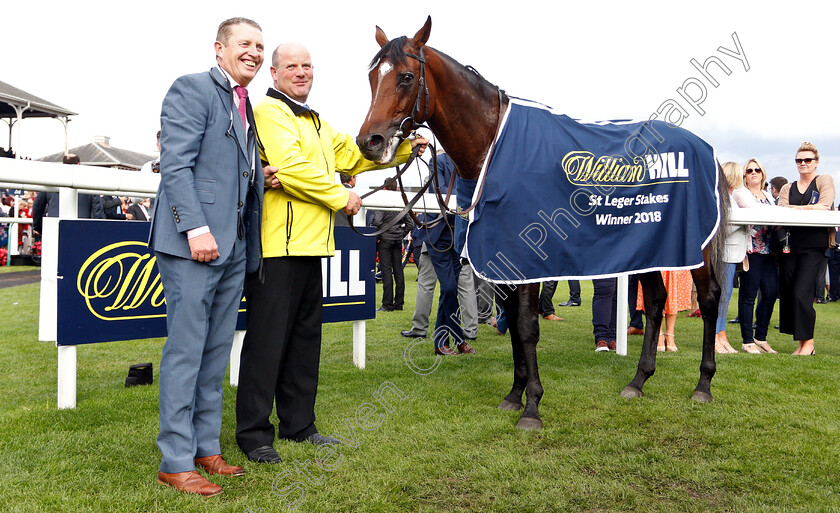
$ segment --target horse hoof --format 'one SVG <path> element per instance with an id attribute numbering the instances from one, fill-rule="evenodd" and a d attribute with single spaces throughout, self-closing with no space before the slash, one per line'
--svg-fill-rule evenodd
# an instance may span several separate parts
<path id="1" fill-rule="evenodd" d="M 712 402 L 713 398 L 711 394 L 709 393 L 695 390 L 691 398 L 694 401 L 702 403 L 707 403 Z"/>
<path id="2" fill-rule="evenodd" d="M 631 399 L 638 398 L 644 396 L 644 393 L 640 390 L 635 388 L 628 385 L 621 391 L 620 396 L 627 399 Z"/>
<path id="3" fill-rule="evenodd" d="M 520 410 L 524 408 L 523 402 L 513 402 L 505 399 L 498 405 L 498 409 L 508 411 L 515 411 Z"/>
<path id="4" fill-rule="evenodd" d="M 542 428 L 542 421 L 539 419 L 528 417 L 522 417 L 517 424 L 516 428 L 520 430 L 538 430 Z"/>

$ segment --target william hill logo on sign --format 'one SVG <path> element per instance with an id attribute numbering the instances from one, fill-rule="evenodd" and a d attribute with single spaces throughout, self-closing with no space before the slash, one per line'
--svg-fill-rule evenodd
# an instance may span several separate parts
<path id="1" fill-rule="evenodd" d="M 61 220 L 59 224 L 59 243 L 57 293 L 57 344 L 62 345 L 162 337 L 166 336 L 166 300 L 154 254 L 147 246 L 149 223 L 141 222 L 86 220 Z M 323 259 L 324 297 L 323 322 L 369 319 L 375 317 L 375 284 L 373 276 L 375 257 L 375 242 L 373 238 L 357 236 L 349 228 L 339 227 L 336 231 L 336 257 Z M 240 305 L 237 329 L 245 329 L 245 299 Z"/>
<path id="2" fill-rule="evenodd" d="M 633 187 L 653 185 L 659 183 L 688 182 L 689 171 L 685 164 L 684 152 L 669 152 L 653 154 L 646 154 L 642 157 L 635 157 L 630 161 L 622 156 L 612 156 L 608 155 L 598 156 L 588 151 L 571 151 L 564 156 L 561 162 L 562 168 L 569 182 L 577 186 Z"/>
<path id="3" fill-rule="evenodd" d="M 165 301 L 163 287 L 155 263 L 155 257 L 150 253 L 146 243 L 135 241 L 124 241 L 107 245 L 94 253 L 84 261 L 77 275 L 76 289 L 85 302 L 89 312 L 97 318 L 107 321 L 137 319 L 165 316 Z M 158 311 L 154 313 L 138 314 L 137 309 L 148 310 L 148 306 Z"/>

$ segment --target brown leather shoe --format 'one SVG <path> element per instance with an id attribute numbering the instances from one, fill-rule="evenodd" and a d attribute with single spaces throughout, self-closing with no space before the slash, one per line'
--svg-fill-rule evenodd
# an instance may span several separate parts
<path id="1" fill-rule="evenodd" d="M 457 349 L 459 353 L 466 354 L 476 354 L 476 352 L 474 348 L 470 346 L 471 345 L 467 342 L 465 341 L 460 344 L 457 345 Z"/>
<path id="2" fill-rule="evenodd" d="M 228 464 L 220 454 L 211 456 L 196 458 L 194 460 L 196 466 L 205 470 L 208 474 L 215 475 L 223 475 L 238 476 L 243 475 L 247 472 L 242 468 Z"/>
<path id="3" fill-rule="evenodd" d="M 614 340 L 608 340 L 607 343 L 608 349 L 611 351 L 616 351 L 617 346 L 617 342 Z"/>
<path id="4" fill-rule="evenodd" d="M 644 335 L 644 331 L 642 329 L 634 327 L 628 327 L 627 332 L 628 335 Z"/>
<path id="5" fill-rule="evenodd" d="M 201 495 L 207 497 L 212 497 L 222 493 L 224 489 L 200 475 L 196 470 L 191 471 L 176 473 L 169 473 L 159 472 L 157 482 L 161 484 L 170 486 L 184 493 L 191 493 Z"/>
<path id="6" fill-rule="evenodd" d="M 544 320 L 555 321 L 563 321 L 564 319 L 560 317 L 555 314 L 550 314 L 548 315 L 543 317 Z"/>
<path id="7" fill-rule="evenodd" d="M 448 346 L 442 346 L 440 347 L 435 349 L 435 354 L 438 355 L 455 355 L 459 354 L 454 351 Z"/>

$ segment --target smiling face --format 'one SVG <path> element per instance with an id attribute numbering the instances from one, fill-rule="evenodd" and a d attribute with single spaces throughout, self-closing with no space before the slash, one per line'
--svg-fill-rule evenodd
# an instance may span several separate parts
<path id="1" fill-rule="evenodd" d="M 293 99 L 301 103 L 305 103 L 312 87 L 313 81 L 313 66 L 309 51 L 301 45 L 294 43 L 289 43 L 277 47 L 272 58 L 271 76 L 276 89 L 284 93 Z"/>
<path id="2" fill-rule="evenodd" d="M 230 27 L 230 32 L 226 41 L 218 41 L 214 43 L 218 63 L 239 85 L 246 87 L 253 79 L 261 66 L 264 59 L 264 48 L 261 30 L 248 24 L 240 23 Z"/>

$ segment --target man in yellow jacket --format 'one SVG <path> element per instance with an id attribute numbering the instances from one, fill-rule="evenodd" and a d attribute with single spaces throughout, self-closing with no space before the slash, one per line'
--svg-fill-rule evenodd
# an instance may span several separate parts
<path id="1" fill-rule="evenodd" d="M 336 181 L 336 172 L 351 174 L 384 167 L 363 158 L 352 136 L 338 133 L 306 104 L 313 80 L 313 66 L 308 50 L 297 42 L 279 45 L 273 53 L 271 71 L 274 86 L 253 110 L 261 145 L 262 158 L 278 170 L 275 175 L 282 187 L 265 191 L 262 238 L 264 276 L 255 273 L 246 277 L 245 292 L 248 306 L 247 331 L 243 344 L 236 409 L 237 421 L 236 435 L 239 446 L 252 461 L 279 463 L 281 458 L 273 448 L 275 432 L 269 418 L 275 402 L 279 419 L 277 437 L 316 444 L 339 443 L 334 439 L 319 434 L 315 425 L 314 405 L 317 389 L 321 339 L 322 283 L 320 258 L 334 255 L 333 226 L 337 210 L 353 215 L 362 207 L 360 197 Z M 406 162 L 413 146 L 421 144 L 421 154 L 428 141 L 418 137 L 399 146 L 397 162 Z"/>

